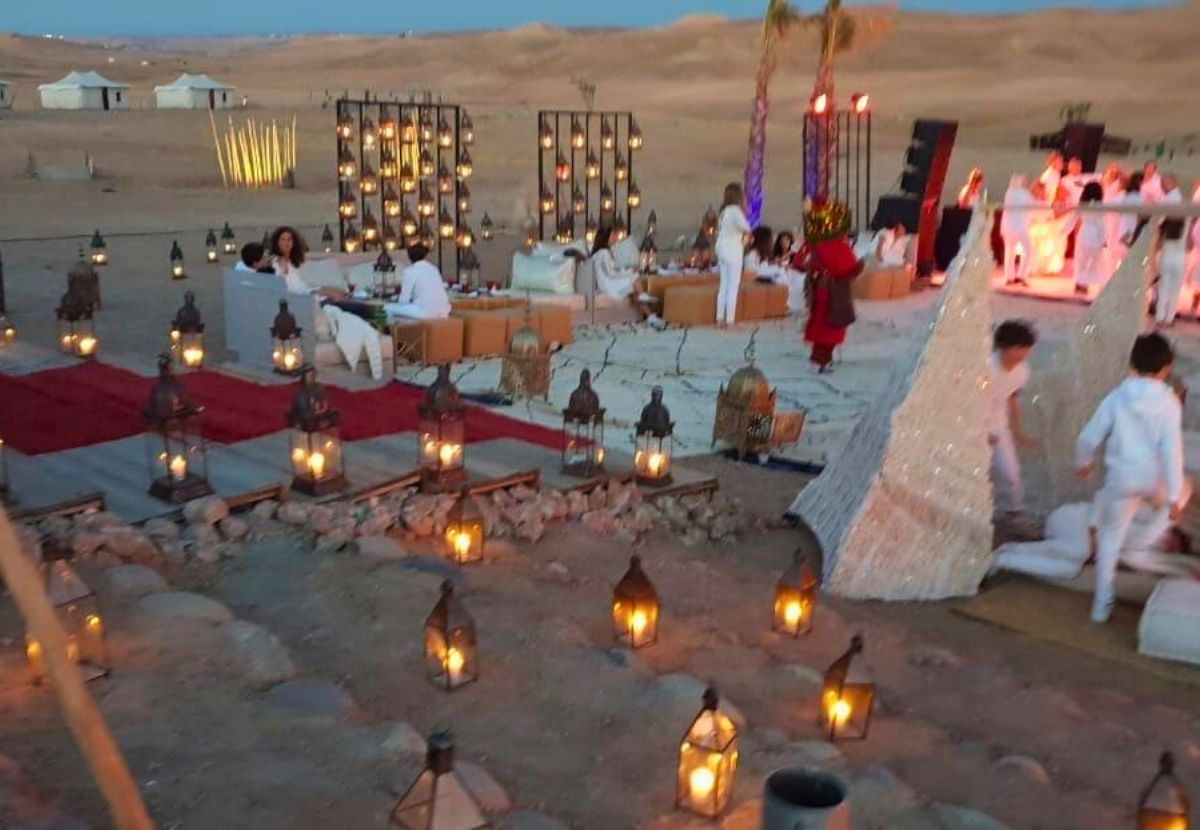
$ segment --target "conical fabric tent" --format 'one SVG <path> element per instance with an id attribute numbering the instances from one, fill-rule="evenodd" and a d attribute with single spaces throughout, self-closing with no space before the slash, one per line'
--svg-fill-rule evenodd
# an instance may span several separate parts
<path id="1" fill-rule="evenodd" d="M 192 109 L 224 109 L 234 105 L 234 87 L 220 82 L 205 74 L 197 74 L 183 73 L 172 83 L 155 87 L 156 106 L 161 109 L 171 108 Z"/>
<path id="2" fill-rule="evenodd" d="M 72 71 L 59 81 L 38 86 L 42 107 L 48 109 L 73 109 L 124 110 L 129 108 L 128 85 L 107 79 L 93 71 Z"/>

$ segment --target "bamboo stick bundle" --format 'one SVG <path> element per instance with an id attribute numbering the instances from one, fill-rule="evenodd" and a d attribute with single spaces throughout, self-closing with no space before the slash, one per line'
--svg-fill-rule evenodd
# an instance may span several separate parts
<path id="1" fill-rule="evenodd" d="M 209 110 L 210 124 L 213 139 L 223 186 L 227 189 L 229 184 L 226 172 L 224 160 L 222 156 L 221 144 L 219 140 L 215 124 L 215 118 L 211 109 Z"/>
<path id="2" fill-rule="evenodd" d="M 277 122 L 273 119 L 272 123 L 273 145 L 275 164 L 277 176 L 276 183 L 281 183 L 283 178 L 283 167 L 278 127 Z"/>

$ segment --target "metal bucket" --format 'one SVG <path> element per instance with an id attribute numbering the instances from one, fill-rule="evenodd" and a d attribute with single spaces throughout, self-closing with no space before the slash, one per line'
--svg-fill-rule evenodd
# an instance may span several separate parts
<path id="1" fill-rule="evenodd" d="M 784 768 L 770 774 L 765 783 L 761 830 L 850 830 L 851 822 L 847 788 L 840 779 L 828 773 L 813 769 L 797 768 Z"/>

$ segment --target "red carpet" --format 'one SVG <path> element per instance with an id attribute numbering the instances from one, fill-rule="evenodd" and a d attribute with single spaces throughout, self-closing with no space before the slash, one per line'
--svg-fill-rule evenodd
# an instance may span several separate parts
<path id="1" fill-rule="evenodd" d="M 9 446 L 27 455 L 48 453 L 136 435 L 146 430 L 143 412 L 154 380 L 100 362 L 86 362 L 66 368 L 49 370 L 18 377 L 0 374 L 0 432 Z M 294 385 L 265 386 L 217 372 L 205 370 L 180 376 L 196 404 L 204 406 L 203 429 L 206 439 L 221 443 L 233 443 L 275 432 L 286 427 L 285 414 L 297 389 Z M 425 393 L 420 387 L 394 382 L 376 390 L 353 392 L 327 386 L 335 407 L 342 413 L 342 437 L 350 441 L 417 429 L 417 405 Z M 467 406 L 466 431 L 468 443 L 508 437 L 554 449 L 561 448 L 561 432 L 504 416 L 477 406 Z"/>

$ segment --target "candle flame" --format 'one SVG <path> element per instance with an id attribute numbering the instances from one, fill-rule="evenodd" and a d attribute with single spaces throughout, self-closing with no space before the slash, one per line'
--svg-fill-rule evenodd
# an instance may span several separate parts
<path id="1" fill-rule="evenodd" d="M 448 648 L 445 654 L 444 659 L 445 668 L 452 679 L 459 679 L 465 665 L 465 655 L 457 648 L 452 646 Z"/>
<path id="2" fill-rule="evenodd" d="M 448 443 L 443 443 L 438 450 L 439 460 L 443 466 L 449 466 L 454 460 L 459 450 L 459 445 Z"/>
<path id="3" fill-rule="evenodd" d="M 186 366 L 192 368 L 198 367 L 202 364 L 204 354 L 203 349 L 196 347 L 192 347 L 183 350 L 183 361 Z"/>
<path id="4" fill-rule="evenodd" d="M 326 461 L 324 454 L 318 451 L 310 454 L 307 461 L 308 467 L 314 478 L 319 478 L 324 474 Z"/>
<path id="5" fill-rule="evenodd" d="M 471 551 L 471 534 L 465 531 L 458 531 L 453 538 L 453 545 L 457 557 L 461 562 L 466 560 Z"/>
<path id="6" fill-rule="evenodd" d="M 78 342 L 78 350 L 81 355 L 88 355 L 94 352 L 97 344 L 97 341 L 95 337 L 88 335 L 80 338 Z"/>
<path id="7" fill-rule="evenodd" d="M 292 369 L 296 366 L 296 357 L 294 351 L 288 350 L 283 356 L 283 363 L 285 368 Z"/>
<path id="8" fill-rule="evenodd" d="M 801 622 L 803 606 L 801 602 L 797 600 L 792 600 L 785 605 L 784 612 L 784 620 L 789 627 L 795 627 Z"/>
<path id="9" fill-rule="evenodd" d="M 645 611 L 639 609 L 634 611 L 630 619 L 630 628 L 635 638 L 641 637 L 648 624 L 648 617 Z"/>
<path id="10" fill-rule="evenodd" d="M 178 481 L 182 481 L 187 476 L 187 459 L 182 455 L 176 455 L 170 460 L 169 469 L 172 478 Z"/>
<path id="11" fill-rule="evenodd" d="M 843 726 L 849 719 L 852 713 L 852 705 L 842 698 L 838 698 L 831 703 L 829 710 L 829 716 L 834 726 Z"/>
<path id="12" fill-rule="evenodd" d="M 689 785 L 691 796 L 697 800 L 707 799 L 712 793 L 716 780 L 714 772 L 707 767 L 698 767 L 689 774 Z"/>
<path id="13" fill-rule="evenodd" d="M 660 474 L 664 465 L 665 458 L 662 453 L 655 452 L 650 454 L 647 463 L 648 470 L 651 474 L 656 476 Z"/>

